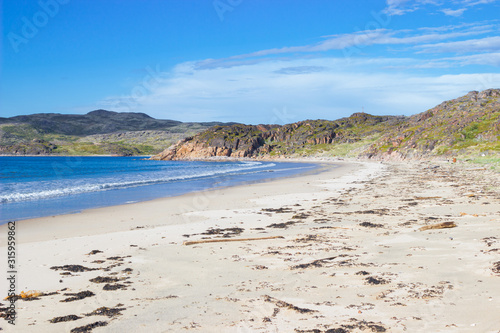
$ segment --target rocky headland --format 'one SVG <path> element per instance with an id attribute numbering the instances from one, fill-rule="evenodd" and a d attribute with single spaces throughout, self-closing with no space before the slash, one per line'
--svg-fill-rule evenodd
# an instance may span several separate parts
<path id="1" fill-rule="evenodd" d="M 333 121 L 325 120 L 308 120 L 286 125 L 246 125 L 214 126 L 196 135 L 184 138 L 152 158 L 160 160 L 178 160 L 211 158 L 219 156 L 241 158 L 302 157 L 306 156 L 383 158 L 398 159 L 444 156 L 498 156 L 500 149 L 500 89 L 489 89 L 481 92 L 473 91 L 462 97 L 444 102 L 429 110 L 409 117 L 401 116 L 376 116 L 364 113 L 355 113 L 349 117 Z"/>

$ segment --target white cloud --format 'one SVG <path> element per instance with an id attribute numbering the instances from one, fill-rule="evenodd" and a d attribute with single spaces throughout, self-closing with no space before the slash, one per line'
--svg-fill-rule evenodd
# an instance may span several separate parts
<path id="1" fill-rule="evenodd" d="M 234 121 L 246 123 L 273 123 L 292 122 L 310 118 L 337 119 L 360 111 L 363 106 L 366 112 L 374 114 L 402 114 L 409 115 L 424 111 L 448 99 L 456 98 L 472 90 L 482 90 L 500 86 L 500 74 L 488 73 L 497 71 L 500 64 L 500 39 L 497 21 L 402 30 L 390 30 L 380 25 L 371 30 L 324 36 L 320 42 L 301 45 L 285 46 L 222 58 L 181 63 L 170 70 L 158 74 L 153 85 L 133 90 L 128 96 L 111 96 L 98 103 L 95 108 L 101 107 L 118 111 L 134 111 L 145 112 L 157 118 L 167 118 L 185 121 Z M 416 9 L 425 5 L 441 6 L 442 2 L 427 0 L 416 1 L 393 0 L 386 2 L 395 10 L 403 5 Z M 458 75 L 440 75 L 438 69 L 446 69 L 446 73 L 452 73 L 463 66 L 478 66 L 467 69 L 473 73 L 477 69 L 476 74 Z M 480 1 L 457 1 L 453 5 L 472 6 L 478 5 Z M 276 117 L 280 110 L 286 110 L 286 117 Z M 461 9 L 450 9 L 458 14 Z"/>
<path id="2" fill-rule="evenodd" d="M 387 0 L 385 12 L 391 15 L 402 15 L 419 10 L 423 8 L 430 8 L 426 5 L 432 5 L 431 9 L 445 5 L 449 6 L 450 2 L 458 7 L 453 9 L 447 8 L 445 9 L 441 8 L 437 10 L 447 15 L 454 16 L 461 16 L 467 9 L 477 6 L 496 2 L 499 0 L 454 0 L 450 1 L 434 0 L 415 0 L 411 1 L 403 0 Z"/>
<path id="3" fill-rule="evenodd" d="M 496 2 L 499 0 L 459 0 L 454 2 L 457 2 L 470 7 L 479 5 L 483 4 L 487 4 Z"/>
<path id="4" fill-rule="evenodd" d="M 464 15 L 462 14 L 468 9 L 464 8 L 456 9 L 454 10 L 449 8 L 445 8 L 441 10 L 445 15 L 457 17 Z"/>
<path id="5" fill-rule="evenodd" d="M 427 44 L 419 46 L 423 51 L 421 52 L 439 52 L 468 53 L 472 53 L 493 52 L 500 51 L 500 36 L 496 36 L 494 37 L 488 37 L 480 39 L 475 39 L 459 41 L 441 43 L 431 44 Z"/>
<path id="6" fill-rule="evenodd" d="M 442 76 L 426 75 L 415 75 L 395 70 L 391 71 L 389 67 L 396 64 L 406 66 L 412 63 L 413 59 L 352 59 L 348 61 L 342 58 L 313 58 L 315 59 L 270 60 L 252 64 L 245 64 L 225 68 L 197 69 L 196 64 L 191 62 L 178 65 L 148 94 L 137 99 L 137 106 L 125 111 L 139 111 L 147 113 L 158 118 L 167 118 L 185 121 L 234 121 L 253 124 L 262 123 L 281 122 L 276 116 L 276 110 L 287 110 L 287 123 L 307 119 L 337 119 L 360 111 L 363 106 L 366 112 L 374 114 L 404 114 L 408 115 L 424 111 L 447 99 L 454 98 L 476 88 L 485 74 L 451 75 Z M 495 82 L 500 82 L 500 74 L 493 74 Z"/>
<path id="7" fill-rule="evenodd" d="M 414 0 L 412 5 L 411 2 L 407 0 L 386 0 L 387 6 L 388 7 L 384 10 L 390 15 L 403 15 L 409 12 L 415 11 L 418 7 L 415 5 L 416 1 L 415 2 Z M 406 6 L 409 2 L 412 6 Z"/>
<path id="8" fill-rule="evenodd" d="M 436 28 L 421 28 L 417 30 L 405 30 L 395 31 L 383 28 L 372 30 L 368 30 L 342 34 L 323 36 L 324 40 L 320 42 L 312 44 L 296 46 L 287 46 L 279 48 L 267 49 L 245 54 L 237 55 L 221 59 L 209 59 L 197 62 L 197 67 L 200 69 L 239 66 L 243 64 L 254 64 L 262 61 L 266 61 L 266 57 L 286 56 L 293 53 L 295 58 L 297 54 L 314 53 L 332 51 L 341 51 L 345 57 L 349 57 L 360 54 L 366 47 L 374 45 L 399 46 L 411 46 L 424 43 L 429 43 L 450 40 L 465 37 L 482 35 L 493 31 L 497 31 L 498 26 L 487 23 L 478 23 L 476 24 L 464 24 L 453 26 L 447 26 Z"/>
<path id="9" fill-rule="evenodd" d="M 500 67 L 500 51 L 495 53 L 488 53 L 465 56 L 450 58 L 445 59 L 446 62 L 454 61 L 458 63 L 462 66 L 471 65 L 486 65 Z"/>
<path id="10" fill-rule="evenodd" d="M 416 59 L 410 59 L 406 62 L 402 62 L 387 66 L 388 69 L 403 71 L 414 69 L 445 69 L 460 68 L 466 66 L 483 66 L 500 67 L 500 52 L 489 53 L 484 53 L 462 56 L 445 57 L 430 59 L 424 59 L 420 60 Z"/>

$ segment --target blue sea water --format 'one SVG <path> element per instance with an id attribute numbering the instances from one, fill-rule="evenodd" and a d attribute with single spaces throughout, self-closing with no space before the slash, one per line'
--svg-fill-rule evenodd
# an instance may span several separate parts
<path id="1" fill-rule="evenodd" d="M 318 167 L 313 164 L 302 163 L 246 161 L 203 162 L 199 161 L 156 161 L 146 160 L 139 157 L 14 157 L 0 156 L 0 224 L 8 221 L 78 212 L 85 209 L 116 205 L 149 200 L 157 198 L 177 195 L 222 186 L 228 186 L 288 176 L 313 170 Z"/>

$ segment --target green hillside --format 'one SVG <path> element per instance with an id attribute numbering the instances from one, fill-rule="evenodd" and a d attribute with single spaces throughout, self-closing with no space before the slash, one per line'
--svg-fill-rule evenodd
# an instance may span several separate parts
<path id="1" fill-rule="evenodd" d="M 449 158 L 468 158 L 497 161 L 500 154 L 500 89 L 491 89 L 481 92 L 472 92 L 462 97 L 445 102 L 425 112 L 409 117 L 383 116 L 375 116 L 364 113 L 356 113 L 349 117 L 333 121 L 325 120 L 308 120 L 282 126 L 272 125 L 248 125 L 216 126 L 192 137 L 187 138 L 156 156 L 155 159 L 193 159 L 217 156 L 262 158 L 281 157 L 324 156 L 400 159 L 438 157 Z"/>
<path id="2" fill-rule="evenodd" d="M 38 114 L 5 118 L 0 118 L 0 154 L 15 155 L 45 155 L 52 154 L 75 155 L 100 155 L 104 154 L 123 155 L 145 155 L 156 154 L 168 146 L 187 136 L 194 135 L 212 126 L 221 123 L 184 123 L 177 121 L 155 119 L 143 113 L 123 113 L 101 110 L 96 110 L 83 115 L 45 114 Z"/>

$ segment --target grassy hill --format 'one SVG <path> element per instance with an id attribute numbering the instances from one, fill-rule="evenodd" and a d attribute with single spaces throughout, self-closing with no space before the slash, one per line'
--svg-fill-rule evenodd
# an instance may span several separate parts
<path id="1" fill-rule="evenodd" d="M 179 121 L 156 119 L 142 113 L 121 113 L 103 110 L 95 110 L 84 115 L 46 114 L 38 114 L 18 116 L 9 118 L 0 118 L 0 154 L 9 154 L 18 155 L 31 154 L 35 155 L 42 154 L 87 155 L 104 154 L 127 155 L 145 155 L 158 153 L 166 146 L 170 145 L 187 136 L 194 135 L 210 127 L 222 123 L 183 123 Z"/>
<path id="2" fill-rule="evenodd" d="M 500 89 L 490 89 L 480 92 L 474 91 L 462 97 L 445 102 L 425 112 L 408 117 L 384 116 L 375 116 L 364 113 L 356 113 L 349 117 L 333 121 L 325 120 L 308 120 L 282 126 L 259 125 L 255 126 L 248 125 L 216 126 L 194 136 L 187 138 L 156 156 L 155 159 L 183 159 L 204 158 L 213 156 L 250 157 L 256 158 L 267 157 L 337 156 L 398 159 L 440 157 L 480 158 L 498 160 L 500 153 Z"/>
<path id="3" fill-rule="evenodd" d="M 410 117 L 401 127 L 390 130 L 377 142 L 368 149 L 368 154 L 372 153 L 376 155 L 382 153 L 395 154 L 407 158 L 431 155 L 436 156 L 465 156 L 498 154 L 500 150 L 500 89 L 490 89 L 482 92 L 473 91 L 466 95 L 456 99 L 444 102 L 437 106 L 425 112 Z"/>

